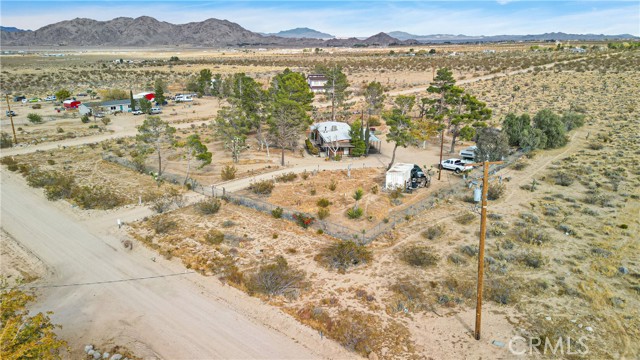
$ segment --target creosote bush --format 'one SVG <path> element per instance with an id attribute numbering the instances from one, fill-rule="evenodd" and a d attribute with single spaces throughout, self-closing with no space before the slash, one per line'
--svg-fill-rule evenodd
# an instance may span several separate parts
<path id="1" fill-rule="evenodd" d="M 213 245 L 217 245 L 222 243 L 224 240 L 225 234 L 222 232 L 216 229 L 212 229 L 204 235 L 204 240 L 208 243 Z"/>
<path id="2" fill-rule="evenodd" d="M 283 295 L 289 298 L 296 298 L 305 286 L 305 273 L 300 270 L 292 269 L 288 264 L 284 257 L 278 256 L 273 263 L 261 266 L 257 272 L 249 276 L 245 282 L 249 294 L 252 295 L 259 293 L 270 296 L 274 296 Z"/>
<path id="3" fill-rule="evenodd" d="M 165 216 L 157 216 L 149 220 L 149 224 L 156 234 L 164 234 L 176 228 L 178 223 L 170 219 Z"/>
<path id="4" fill-rule="evenodd" d="M 317 213 L 318 219 L 323 220 L 330 216 L 330 210 L 327 208 L 320 208 Z"/>
<path id="5" fill-rule="evenodd" d="M 372 252 L 363 245 L 358 244 L 350 240 L 348 241 L 338 241 L 322 250 L 318 255 L 316 259 L 327 267 L 344 271 L 350 267 L 366 263 L 372 260 Z"/>
<path id="6" fill-rule="evenodd" d="M 474 213 L 470 212 L 466 212 L 465 214 L 459 215 L 459 216 L 455 218 L 455 221 L 463 225 L 465 225 L 469 224 L 475 220 L 477 216 Z"/>
<path id="7" fill-rule="evenodd" d="M 222 168 L 221 172 L 221 176 L 222 180 L 226 181 L 227 180 L 231 180 L 236 178 L 237 170 L 236 166 L 231 165 L 227 165 Z"/>
<path id="8" fill-rule="evenodd" d="M 427 239 L 432 240 L 438 238 L 443 234 L 445 229 L 444 225 L 440 224 L 438 224 L 428 228 L 424 231 L 422 232 L 422 236 Z"/>
<path id="9" fill-rule="evenodd" d="M 275 186 L 275 184 L 270 180 L 261 180 L 263 181 L 258 181 L 251 184 L 249 188 L 253 193 L 260 195 L 266 195 L 271 194 Z"/>
<path id="10" fill-rule="evenodd" d="M 221 206 L 221 203 L 219 199 L 215 198 L 208 198 L 206 199 L 201 201 L 195 204 L 195 207 L 198 211 L 199 212 L 204 215 L 210 215 L 214 214 L 218 212 Z"/>
<path id="11" fill-rule="evenodd" d="M 433 248 L 428 246 L 420 245 L 412 245 L 404 248 L 400 253 L 400 259 L 404 262 L 410 265 L 418 267 L 427 267 L 434 266 L 439 262 L 440 258 L 435 252 Z"/>
<path id="12" fill-rule="evenodd" d="M 331 203 L 328 199 L 324 198 L 322 198 L 318 200 L 316 204 L 320 207 L 324 208 L 328 207 Z"/>
<path id="13" fill-rule="evenodd" d="M 506 189 L 506 188 L 505 184 L 497 182 L 491 182 L 488 187 L 487 192 L 487 199 L 490 200 L 496 200 L 500 198 L 504 193 Z"/>
<path id="14" fill-rule="evenodd" d="M 279 219 L 281 218 L 283 213 L 283 209 L 281 207 L 277 207 L 271 211 L 272 216 L 277 219 Z"/>
<path id="15" fill-rule="evenodd" d="M 408 279 L 401 279 L 390 287 L 390 290 L 396 294 L 392 298 L 390 311 L 395 312 L 404 312 L 406 311 L 417 312 L 426 310 L 428 306 L 424 293 L 424 289 L 419 286 Z"/>
<path id="16" fill-rule="evenodd" d="M 541 245 L 550 241 L 550 237 L 545 231 L 529 225 L 523 226 L 515 228 L 515 236 L 519 241 L 535 245 Z"/>
<path id="17" fill-rule="evenodd" d="M 277 176 L 276 179 L 277 182 L 291 182 L 297 179 L 298 175 L 297 174 L 293 172 L 288 172 L 290 173 L 287 173 Z"/>

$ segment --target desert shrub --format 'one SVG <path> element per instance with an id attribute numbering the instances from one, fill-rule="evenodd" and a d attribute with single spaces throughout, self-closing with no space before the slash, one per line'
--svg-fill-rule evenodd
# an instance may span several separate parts
<path id="1" fill-rule="evenodd" d="M 372 260 L 372 252 L 363 245 L 358 244 L 353 241 L 350 240 L 346 241 L 338 241 L 322 250 L 317 259 L 327 267 L 336 269 L 343 271 L 350 267 L 365 264 Z"/>
<path id="2" fill-rule="evenodd" d="M 375 185 L 373 185 L 370 191 L 371 191 L 371 193 L 375 195 L 376 194 L 378 194 L 379 190 L 379 188 L 377 184 Z"/>
<path id="3" fill-rule="evenodd" d="M 524 169 L 529 165 L 527 162 L 523 161 L 517 161 L 513 166 L 514 170 L 518 170 L 519 171 Z"/>
<path id="4" fill-rule="evenodd" d="M 174 203 L 172 199 L 169 197 L 159 197 L 153 201 L 150 207 L 151 209 L 157 213 L 163 213 L 171 209 Z"/>
<path id="5" fill-rule="evenodd" d="M 543 214 L 546 216 L 554 217 L 558 215 L 560 213 L 560 209 L 558 207 L 551 205 L 545 205 L 544 207 Z"/>
<path id="6" fill-rule="evenodd" d="M 517 284 L 520 282 L 515 280 L 501 277 L 496 277 L 494 278 L 488 278 L 485 282 L 486 290 L 488 299 L 489 299 L 499 304 L 506 305 L 514 304 L 517 300 Z"/>
<path id="7" fill-rule="evenodd" d="M 478 254 L 479 250 L 478 246 L 474 245 L 461 245 L 459 249 L 460 252 L 470 257 L 474 257 Z"/>
<path id="8" fill-rule="evenodd" d="M 438 224 L 428 228 L 424 231 L 422 232 L 422 236 L 427 239 L 432 240 L 433 240 L 439 237 L 443 234 L 445 229 L 444 225 L 440 224 Z"/>
<path id="9" fill-rule="evenodd" d="M 214 214 L 218 212 L 221 206 L 221 203 L 219 199 L 213 198 L 208 198 L 206 199 L 201 201 L 195 204 L 195 207 L 198 211 L 199 212 L 204 215 L 210 215 Z"/>
<path id="10" fill-rule="evenodd" d="M 0 132 L 0 148 L 9 148 L 13 146 L 13 140 L 11 136 L 8 133 L 4 132 Z"/>
<path id="11" fill-rule="evenodd" d="M 263 181 L 258 181 L 251 184 L 249 188 L 253 193 L 260 195 L 266 195 L 271 194 L 275 186 L 275 184 L 270 180 L 261 180 Z"/>
<path id="12" fill-rule="evenodd" d="M 323 220 L 330 216 L 330 210 L 327 208 L 320 208 L 317 213 L 318 219 Z"/>
<path id="13" fill-rule="evenodd" d="M 331 204 L 329 200 L 325 198 L 322 198 L 318 200 L 316 204 L 320 207 L 326 208 L 327 207 Z"/>
<path id="14" fill-rule="evenodd" d="M 515 228 L 515 236 L 519 241 L 524 242 L 530 244 L 541 245 L 550 241 L 550 237 L 544 230 L 528 225 Z"/>
<path id="15" fill-rule="evenodd" d="M 390 287 L 390 290 L 396 295 L 392 297 L 391 304 L 391 310 L 394 312 L 403 312 L 408 311 L 417 312 L 426 310 L 428 305 L 425 297 L 423 288 L 407 279 L 401 279 Z"/>
<path id="16" fill-rule="evenodd" d="M 533 224 L 538 224 L 539 222 L 539 217 L 531 213 L 525 212 L 519 214 L 520 218 L 524 220 L 525 222 Z"/>
<path id="17" fill-rule="evenodd" d="M 523 253 L 518 256 L 518 262 L 528 267 L 533 268 L 540 268 L 544 263 L 544 258 L 540 252 L 526 251 L 528 252 Z"/>
<path id="18" fill-rule="evenodd" d="M 359 207 L 355 207 L 357 208 L 349 208 L 346 213 L 348 218 L 352 219 L 356 219 L 360 218 L 363 214 L 363 209 Z"/>
<path id="19" fill-rule="evenodd" d="M 403 189 L 401 188 L 396 188 L 389 192 L 389 196 L 392 200 L 396 200 L 402 197 L 403 195 Z"/>
<path id="20" fill-rule="evenodd" d="M 300 226 L 306 229 L 307 228 L 315 221 L 315 218 L 311 216 L 301 213 L 297 213 L 293 215 L 293 217 L 294 221 Z"/>
<path id="21" fill-rule="evenodd" d="M 451 253 L 447 258 L 447 260 L 453 264 L 458 265 L 465 265 L 467 264 L 467 260 L 459 255 L 455 253 Z"/>
<path id="22" fill-rule="evenodd" d="M 42 171 L 36 170 L 30 172 L 26 178 L 28 185 L 33 187 L 44 188 L 47 199 L 52 200 L 56 200 L 66 198 L 70 198 L 75 187 L 75 179 L 72 175 L 63 173 L 56 171 Z"/>
<path id="23" fill-rule="evenodd" d="M 248 292 L 252 295 L 258 293 L 264 294 L 270 296 L 274 296 L 283 295 L 289 298 L 296 298 L 301 290 L 305 285 L 305 273 L 300 270 L 292 269 L 287 262 L 282 256 L 278 256 L 274 263 L 261 266 L 257 272 L 249 276 L 245 282 Z"/>
<path id="24" fill-rule="evenodd" d="M 107 188 L 99 186 L 80 186 L 82 187 L 77 187 L 73 190 L 72 197 L 73 201 L 80 207 L 84 209 L 99 209 L 103 210 L 112 209 L 125 204 L 125 200 Z"/>
<path id="25" fill-rule="evenodd" d="M 227 180 L 231 180 L 236 178 L 237 170 L 236 166 L 230 165 L 226 165 L 222 168 L 221 173 L 221 179 L 225 181 Z"/>
<path id="26" fill-rule="evenodd" d="M 477 215 L 471 212 L 467 212 L 455 218 L 455 221 L 463 225 L 465 225 L 469 224 L 475 220 Z"/>
<path id="27" fill-rule="evenodd" d="M 277 176 L 276 179 L 277 182 L 289 182 L 293 181 L 297 179 L 298 175 L 293 172 L 288 172 L 290 173 L 287 173 Z"/>
<path id="28" fill-rule="evenodd" d="M 301 177 L 303 180 L 307 180 L 308 179 L 310 175 L 309 174 L 306 170 L 306 168 L 301 175 Z"/>
<path id="29" fill-rule="evenodd" d="M 156 216 L 149 221 L 150 226 L 153 231 L 157 234 L 164 234 L 176 228 L 177 228 L 177 223 L 174 221 L 164 216 Z"/>
<path id="30" fill-rule="evenodd" d="M 440 258 L 435 252 L 433 248 L 428 246 L 420 245 L 414 245 L 403 248 L 400 253 L 400 259 L 406 263 L 413 266 L 420 267 L 427 267 L 434 266 L 439 262 Z"/>
<path id="31" fill-rule="evenodd" d="M 601 143 L 592 142 L 588 144 L 588 148 L 592 150 L 600 150 L 604 148 L 604 145 Z"/>
<path id="32" fill-rule="evenodd" d="M 42 123 L 43 120 L 41 115 L 34 113 L 29 113 L 27 116 L 28 121 L 34 124 L 38 124 Z"/>
<path id="33" fill-rule="evenodd" d="M 7 157 L 2 157 L 0 160 L 0 164 L 8 166 L 15 165 L 17 166 L 18 163 L 14 158 L 10 156 L 5 156 Z"/>
<path id="34" fill-rule="evenodd" d="M 574 180 L 571 175 L 570 175 L 565 172 L 561 171 L 557 173 L 556 173 L 554 177 L 555 177 L 555 184 L 567 187 L 565 186 L 570 186 L 574 181 Z"/>
<path id="35" fill-rule="evenodd" d="M 212 229 L 204 235 L 204 240 L 208 243 L 212 245 L 216 245 L 221 244 L 224 240 L 225 234 L 222 232 L 216 229 Z"/>
<path id="36" fill-rule="evenodd" d="M 368 125 L 373 127 L 374 126 L 380 126 L 382 124 L 379 118 L 374 116 L 368 119 Z"/>
<path id="37" fill-rule="evenodd" d="M 88 114 L 82 115 L 80 119 L 83 124 L 86 124 L 90 122 L 90 118 Z"/>
<path id="38" fill-rule="evenodd" d="M 277 219 L 279 219 L 281 218 L 283 213 L 283 209 L 279 207 L 277 207 L 271 211 L 272 216 Z"/>
<path id="39" fill-rule="evenodd" d="M 229 228 L 234 226 L 237 224 L 234 221 L 230 220 L 226 220 L 222 222 L 221 226 L 225 228 Z"/>
<path id="40" fill-rule="evenodd" d="M 34 104 L 30 107 L 32 107 L 32 109 L 40 109 L 42 108 L 42 104 Z"/>
<path id="41" fill-rule="evenodd" d="M 476 281 L 464 276 L 459 276 L 449 275 L 441 283 L 444 290 L 450 294 L 451 296 L 444 294 L 439 295 L 437 300 L 439 304 L 449 306 L 462 303 L 466 300 L 469 300 L 476 297 Z"/>
<path id="42" fill-rule="evenodd" d="M 352 197 L 354 198 L 356 202 L 362 199 L 364 192 L 362 188 L 357 188 L 359 189 L 356 189 Z"/>
<path id="43" fill-rule="evenodd" d="M 562 121 L 565 125 L 566 130 L 569 131 L 576 128 L 583 126 L 585 121 L 585 115 L 577 112 L 571 111 L 566 111 L 562 117 Z"/>
<path id="44" fill-rule="evenodd" d="M 505 184 L 498 182 L 490 182 L 487 191 L 487 199 L 490 200 L 496 200 L 500 198 L 504 193 L 506 189 L 506 188 Z"/>
<path id="45" fill-rule="evenodd" d="M 329 190 L 334 191 L 336 190 L 337 186 L 337 182 L 333 179 L 332 178 L 328 186 Z"/>
<path id="46" fill-rule="evenodd" d="M 101 122 L 106 126 L 110 124 L 111 123 L 111 119 L 108 117 L 103 117 L 102 119 L 101 117 Z"/>
<path id="47" fill-rule="evenodd" d="M 62 127 L 58 127 L 56 130 L 57 133 L 64 133 L 64 129 Z"/>
<path id="48" fill-rule="evenodd" d="M 319 153 L 319 151 L 317 147 L 307 138 L 305 141 L 306 148 L 307 148 L 310 154 L 314 155 L 318 155 Z"/>

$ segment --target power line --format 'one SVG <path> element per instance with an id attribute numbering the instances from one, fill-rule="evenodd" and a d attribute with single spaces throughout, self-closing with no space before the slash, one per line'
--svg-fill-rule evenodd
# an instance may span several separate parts
<path id="1" fill-rule="evenodd" d="M 36 286 L 24 285 L 11 288 L 11 289 L 31 289 L 52 288 L 56 288 L 77 286 L 96 285 L 116 283 L 144 280 L 162 278 L 178 276 L 192 274 L 196 271 L 186 271 L 188 272 L 160 275 L 125 279 L 101 281 L 81 283 L 62 284 L 58 285 L 42 285 Z"/>

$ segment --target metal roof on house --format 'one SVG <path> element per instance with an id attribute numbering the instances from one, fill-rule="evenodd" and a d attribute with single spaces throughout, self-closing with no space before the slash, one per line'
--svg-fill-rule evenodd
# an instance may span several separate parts
<path id="1" fill-rule="evenodd" d="M 131 100 L 129 99 L 123 99 L 121 100 L 113 100 L 107 101 L 100 103 L 100 106 L 108 106 L 125 105 L 129 105 L 131 104 Z"/>
<path id="2" fill-rule="evenodd" d="M 311 131 L 317 130 L 324 142 L 339 141 L 350 141 L 351 139 L 349 134 L 351 130 L 351 126 L 349 124 L 342 122 L 329 121 L 327 122 L 323 122 L 311 125 L 310 128 Z M 380 141 L 371 131 L 369 139 L 372 142 L 378 142 Z M 363 128 L 363 136 L 365 130 Z"/>

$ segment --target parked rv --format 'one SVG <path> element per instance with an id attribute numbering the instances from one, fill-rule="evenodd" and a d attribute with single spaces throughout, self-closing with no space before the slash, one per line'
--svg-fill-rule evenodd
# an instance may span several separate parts
<path id="1" fill-rule="evenodd" d="M 475 156 L 477 148 L 477 146 L 471 146 L 467 148 L 460 151 L 461 160 L 465 163 L 471 163 L 475 162 Z"/>

